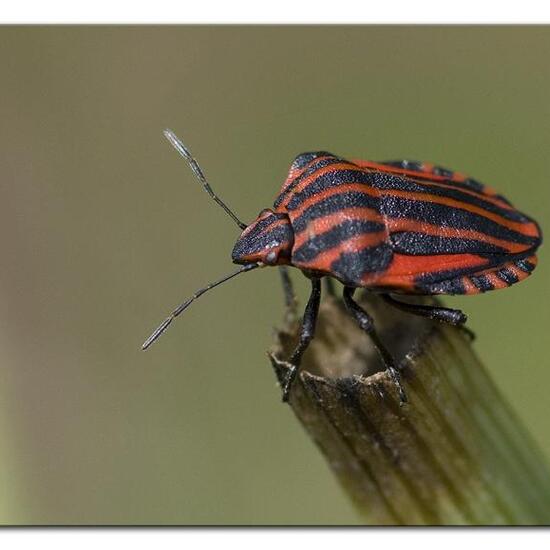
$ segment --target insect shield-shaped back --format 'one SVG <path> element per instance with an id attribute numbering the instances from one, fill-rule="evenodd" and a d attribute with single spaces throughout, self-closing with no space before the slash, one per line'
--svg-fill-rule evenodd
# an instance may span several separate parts
<path id="1" fill-rule="evenodd" d="M 276 213 L 269 209 L 265 209 L 258 215 L 257 219 L 244 230 L 236 243 L 232 252 L 232 261 L 237 264 L 260 263 L 267 265 L 288 264 L 290 260 L 291 252 L 294 241 L 294 233 L 287 214 Z"/>

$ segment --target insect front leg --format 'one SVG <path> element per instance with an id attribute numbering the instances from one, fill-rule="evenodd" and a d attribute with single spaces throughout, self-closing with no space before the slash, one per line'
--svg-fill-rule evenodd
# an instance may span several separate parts
<path id="1" fill-rule="evenodd" d="M 296 296 L 294 292 L 293 284 L 290 276 L 288 267 L 283 265 L 279 267 L 279 271 L 281 278 L 285 302 L 285 307 L 288 313 L 293 317 L 295 317 L 297 308 L 297 301 Z"/>
<path id="2" fill-rule="evenodd" d="M 398 391 L 400 401 L 402 405 L 407 402 L 407 397 L 401 382 L 401 378 L 399 372 L 396 367 L 393 357 L 383 344 L 375 330 L 373 319 L 366 311 L 353 300 L 353 296 L 355 292 L 355 287 L 344 287 L 343 296 L 344 302 L 348 310 L 359 325 L 361 329 L 368 333 L 379 353 Z"/>
<path id="3" fill-rule="evenodd" d="M 292 385 L 299 371 L 302 356 L 314 335 L 319 308 L 321 293 L 321 283 L 319 278 L 311 278 L 312 289 L 304 314 L 298 343 L 288 361 L 282 361 L 273 356 L 272 359 L 278 364 L 287 367 L 289 370 L 288 376 L 283 388 L 283 402 L 287 402 L 289 398 Z"/>

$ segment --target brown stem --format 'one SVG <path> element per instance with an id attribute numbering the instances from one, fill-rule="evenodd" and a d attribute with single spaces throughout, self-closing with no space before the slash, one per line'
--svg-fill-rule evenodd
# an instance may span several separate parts
<path id="1" fill-rule="evenodd" d="M 471 338 L 465 331 L 397 311 L 370 294 L 361 304 L 372 313 L 382 338 L 399 363 L 409 403 L 400 407 L 395 388 L 367 336 L 358 329 L 337 300 L 329 299 L 322 304 L 316 337 L 304 357 L 302 370 L 291 395 L 290 404 L 299 420 L 327 458 L 330 466 L 368 524 L 395 525 L 449 525 L 550 524 L 550 474 L 546 463 L 527 432 L 497 390 L 471 347 Z M 279 331 L 274 353 L 281 358 L 288 357 L 297 337 L 298 323 L 290 321 Z M 286 376 L 285 367 L 272 363 L 280 381 Z"/>

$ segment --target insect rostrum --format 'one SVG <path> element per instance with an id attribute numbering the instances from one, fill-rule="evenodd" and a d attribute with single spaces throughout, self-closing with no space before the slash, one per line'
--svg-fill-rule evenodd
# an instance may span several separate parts
<path id="1" fill-rule="evenodd" d="M 362 329 L 370 335 L 398 389 L 402 404 L 407 400 L 394 360 L 377 335 L 372 319 L 354 300 L 354 292 L 358 287 L 382 294 L 388 304 L 414 314 L 457 325 L 466 322 L 466 316 L 458 310 L 432 306 L 415 306 L 401 302 L 389 294 L 413 294 L 420 295 L 453 294 L 469 295 L 507 287 L 524 279 L 533 271 L 537 262 L 536 251 L 542 240 L 541 231 L 536 222 L 513 207 L 509 201 L 492 189 L 467 176 L 432 164 L 406 160 L 377 162 L 358 160 L 349 161 L 327 152 L 304 153 L 296 157 L 273 207 L 262 210 L 253 223 L 245 224 L 213 193 L 202 171 L 185 146 L 170 130 L 164 133 L 175 148 L 190 164 L 195 174 L 212 197 L 232 218 L 242 230 L 232 252 L 232 261 L 242 266 L 239 270 L 201 289 L 177 308 L 153 333 L 142 346 L 145 350 L 162 334 L 173 320 L 204 292 L 243 272 L 265 266 L 295 267 L 311 280 L 312 290 L 304 315 L 298 344 L 287 363 L 290 375 L 283 388 L 283 400 L 287 401 L 304 352 L 314 335 L 321 294 L 320 278 L 329 277 L 342 282 L 344 304 Z M 292 303 L 292 291 L 285 273 L 285 288 L 287 303 Z"/>

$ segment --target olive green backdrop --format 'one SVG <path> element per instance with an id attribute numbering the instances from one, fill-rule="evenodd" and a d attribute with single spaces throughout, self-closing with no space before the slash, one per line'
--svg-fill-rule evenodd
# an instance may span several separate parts
<path id="1" fill-rule="evenodd" d="M 268 269 L 242 276 L 204 297 L 147 353 L 140 352 L 141 341 L 175 304 L 202 285 L 231 270 L 230 253 L 238 229 L 196 184 L 189 169 L 162 137 L 162 129 L 170 125 L 189 144 L 220 195 L 247 221 L 272 202 L 296 153 L 323 148 L 342 155 L 369 159 L 408 158 L 434 161 L 492 184 L 547 228 L 550 214 L 549 152 L 550 146 L 550 27 L 203 27 L 0 27 L 0 256 L 0 523 L 261 524 L 356 523 L 357 517 L 318 453 L 284 405 L 264 353 L 283 311 L 277 272 Z M 550 322 L 549 261 L 543 248 L 539 267 L 531 279 L 510 289 L 472 298 L 448 298 L 447 305 L 465 308 L 478 335 L 476 346 L 498 384 L 549 456 L 548 424 L 550 371 L 547 350 Z"/>

